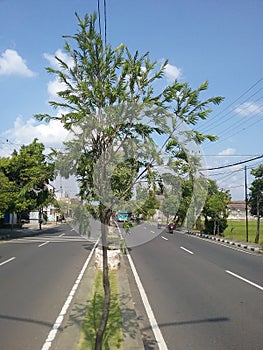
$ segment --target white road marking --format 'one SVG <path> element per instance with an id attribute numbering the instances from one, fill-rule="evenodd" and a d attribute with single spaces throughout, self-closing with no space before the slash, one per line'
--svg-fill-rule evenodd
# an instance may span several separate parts
<path id="1" fill-rule="evenodd" d="M 39 245 L 37 246 L 40 247 L 41 247 L 51 242 L 49 241 L 47 241 Z"/>
<path id="2" fill-rule="evenodd" d="M 228 270 L 225 270 L 225 272 L 245 282 L 263 291 L 263 287 L 243 277 L 232 272 Z"/>
<path id="3" fill-rule="evenodd" d="M 149 231 L 154 234 L 155 232 L 156 231 L 151 231 L 153 230 Z"/>
<path id="4" fill-rule="evenodd" d="M 162 239 L 167 240 L 169 239 L 163 236 L 161 236 Z"/>
<path id="5" fill-rule="evenodd" d="M 187 249 L 182 246 L 180 248 L 185 251 L 189 253 L 190 254 L 195 254 L 193 252 Z"/>
<path id="6" fill-rule="evenodd" d="M 41 350 L 46 350 L 50 349 L 55 338 L 58 330 L 62 323 L 63 319 L 66 314 L 72 300 L 82 279 L 88 265 L 94 252 L 99 240 L 97 240 L 97 241 L 90 253 L 82 268 L 80 273 L 73 286 L 60 312 L 60 313 L 55 322 L 45 341 L 44 345 L 42 346 Z"/>
<path id="7" fill-rule="evenodd" d="M 65 236 L 61 237 L 57 236 L 43 236 L 41 237 L 28 237 L 16 239 L 11 241 L 12 244 L 17 244 L 36 243 L 43 243 L 43 240 L 48 240 L 50 244 L 51 243 L 79 242 L 87 242 L 95 243 L 96 241 L 94 237 L 93 241 L 91 238 L 78 236 Z"/>
<path id="8" fill-rule="evenodd" d="M 206 242 L 223 246 L 230 249 L 243 253 L 255 256 L 261 256 L 260 254 L 252 251 L 248 251 L 243 248 L 243 249 L 239 247 L 234 247 L 228 243 L 223 242 L 219 242 L 215 240 L 210 239 L 206 239 L 202 237 L 199 237 L 194 235 L 190 235 L 190 237 L 187 233 L 183 233 L 183 234 L 188 236 L 188 237 L 197 239 L 206 241 Z"/>
<path id="9" fill-rule="evenodd" d="M 10 262 L 16 258 L 17 257 L 13 257 L 9 259 L 1 263 L 0 262 L 0 266 L 1 266 L 8 263 L 9 262 Z"/>
<path id="10" fill-rule="evenodd" d="M 65 234 L 66 233 L 62 233 L 62 234 L 57 237 L 63 237 Z"/>
<path id="11" fill-rule="evenodd" d="M 152 310 L 145 291 L 139 277 L 131 257 L 128 249 L 126 250 L 128 259 L 138 287 L 147 315 L 153 332 L 157 343 L 158 344 L 159 350 L 168 350 L 168 348 L 163 337 L 159 327 Z"/>

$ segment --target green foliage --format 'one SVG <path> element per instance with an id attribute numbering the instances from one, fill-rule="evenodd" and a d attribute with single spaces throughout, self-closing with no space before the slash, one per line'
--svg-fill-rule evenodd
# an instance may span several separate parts
<path id="1" fill-rule="evenodd" d="M 78 32 L 74 35 L 66 36 L 65 45 L 65 51 L 74 63 L 70 66 L 58 57 L 56 59 L 59 65 L 59 69 L 47 68 L 48 72 L 54 75 L 65 84 L 66 88 L 58 93 L 61 99 L 49 103 L 55 108 L 63 108 L 64 112 L 61 116 L 54 117 L 44 114 L 35 115 L 37 119 L 44 120 L 59 119 L 68 130 L 75 130 L 75 140 L 66 143 L 65 153 L 59 157 L 60 170 L 68 175 L 72 173 L 76 174 L 79 180 L 81 197 L 89 202 L 96 201 L 101 201 L 107 206 L 111 206 L 115 195 L 117 199 L 128 200 L 132 195 L 131 189 L 140 175 L 138 165 L 148 164 L 162 162 L 158 156 L 157 145 L 153 135 L 166 133 L 168 142 L 177 128 L 177 120 L 181 120 L 190 125 L 195 125 L 199 119 L 206 119 L 211 111 L 210 104 L 218 104 L 222 101 L 222 97 L 213 97 L 204 101 L 200 100 L 200 94 L 208 88 L 208 83 L 204 82 L 196 89 L 191 89 L 187 83 L 179 83 L 176 79 L 173 84 L 165 87 L 160 93 L 156 94 L 154 86 L 155 82 L 164 77 L 164 71 L 168 63 L 167 59 L 158 70 L 156 62 L 150 60 L 148 52 L 140 56 L 137 50 L 133 55 L 123 43 L 114 49 L 109 45 L 103 47 L 103 41 L 99 33 L 95 31 L 97 18 L 96 14 L 86 15 L 82 19 L 76 14 L 78 22 Z M 133 164 L 127 165 L 127 158 L 117 164 L 111 174 L 105 173 L 105 169 L 117 155 L 116 148 L 125 152 L 125 144 L 129 150 L 134 149 L 134 158 L 129 155 L 128 159 L 133 159 Z M 188 130 L 184 137 L 193 139 L 200 143 L 206 139 L 213 140 L 213 135 L 205 135 L 193 130 Z M 171 142 L 166 145 L 173 157 L 180 158 L 172 149 L 177 146 Z M 189 162 L 184 158 L 183 172 L 195 171 L 189 167 Z M 147 170 L 143 170 L 144 175 L 149 173 L 150 168 L 146 166 Z M 111 177 L 111 183 L 106 183 L 105 178 Z M 154 179 L 150 180 L 152 190 L 155 183 Z M 102 190 L 104 192 L 102 201 L 101 195 Z"/>
<path id="2" fill-rule="evenodd" d="M 103 301 L 102 272 L 97 272 L 93 289 L 92 294 L 90 297 L 90 301 L 84 321 L 78 346 L 78 350 L 93 350 L 94 346 L 96 333 L 99 326 Z M 111 284 L 111 289 L 112 293 L 111 298 L 111 304 L 109 314 L 109 319 L 103 340 L 103 349 L 123 349 L 122 319 L 119 302 L 118 279 L 116 271 L 112 271 L 109 276 Z"/>
<path id="3" fill-rule="evenodd" d="M 262 164 L 257 168 L 252 170 L 251 173 L 255 178 L 251 185 L 250 190 L 249 202 L 251 214 L 257 216 L 257 226 L 255 239 L 255 243 L 259 243 L 260 225 L 260 220 L 263 214 L 263 166 Z"/>
<path id="4" fill-rule="evenodd" d="M 81 202 L 71 203 L 72 208 L 73 218 L 73 227 L 77 227 L 78 232 L 82 235 L 90 237 L 91 233 L 90 222 L 90 214 L 86 206 Z"/>
<path id="5" fill-rule="evenodd" d="M 167 219 L 167 221 L 170 216 L 176 217 L 175 216 L 177 212 L 180 201 L 181 200 L 177 197 L 179 196 L 172 195 L 164 198 L 164 199 L 161 206 L 161 210 L 166 217 Z"/>
<path id="6" fill-rule="evenodd" d="M 139 208 L 137 209 L 136 214 L 139 215 L 141 214 L 144 219 L 149 219 L 147 218 L 153 217 L 156 212 L 157 211 L 155 210 L 160 208 L 160 203 L 156 197 L 154 192 L 152 191 L 150 191 L 147 198 Z"/>
<path id="7" fill-rule="evenodd" d="M 154 165 L 162 165 L 165 161 L 162 156 L 170 139 L 175 139 L 175 132 L 181 132 L 179 127 L 182 121 L 193 127 L 200 120 L 206 119 L 210 112 L 212 103 L 216 105 L 222 101 L 222 97 L 213 97 L 204 101 L 200 100 L 200 93 L 209 88 L 206 81 L 194 91 L 187 83 L 180 83 L 176 80 L 157 93 L 156 82 L 163 77 L 168 61 L 166 60 L 158 70 L 157 62 L 150 60 L 148 52 L 141 56 L 137 50 L 133 55 L 123 43 L 113 49 L 110 44 L 104 47 L 101 35 L 96 30 L 96 14 L 80 17 L 76 14 L 78 22 L 78 33 L 64 37 L 72 42 L 65 41 L 65 52 L 71 60 L 71 66 L 56 56 L 59 69 L 47 68 L 48 72 L 54 75 L 66 87 L 58 93 L 59 101 L 50 101 L 51 106 L 62 109 L 63 113 L 56 117 L 45 114 L 37 114 L 36 119 L 48 121 L 55 119 L 61 121 L 65 128 L 71 131 L 72 136 L 71 141 L 65 143 L 63 154 L 58 154 L 58 164 L 61 174 L 68 176 L 73 173 L 79 181 L 80 195 L 89 211 L 106 225 L 102 225 L 102 244 L 106 245 L 107 231 L 104 226 L 109 225 L 112 212 L 126 206 L 128 201 L 135 201 L 132 187 L 140 181 L 146 181 L 146 191 L 136 192 L 140 195 L 144 192 L 146 196 L 139 196 L 136 202 L 137 212 L 146 217 L 152 217 L 160 204 L 156 197 L 157 190 L 156 181 L 159 185 L 159 191 L 163 192 L 164 188 L 159 174 L 152 170 Z M 197 143 L 214 139 L 214 135 L 205 135 L 190 129 L 184 133 L 184 141 L 192 139 Z M 101 349 L 101 335 L 104 330 L 107 311 L 105 308 L 97 340 L 96 349 Z M 106 301 L 105 306 L 109 303 L 109 288 L 107 288 L 107 269 L 103 269 Z M 193 179 L 195 172 L 187 163 L 186 171 L 190 171 Z M 161 135 L 164 139 L 161 149 L 157 141 Z M 171 143 L 169 151 L 172 157 L 173 148 Z"/>
<path id="8" fill-rule="evenodd" d="M 258 215 L 262 216 L 263 214 L 263 165 L 261 165 L 257 168 L 252 170 L 251 173 L 255 178 L 251 184 L 250 191 L 249 199 L 250 211 L 252 215 Z"/>
<path id="9" fill-rule="evenodd" d="M 2 170 L 0 172 L 0 219 L 2 219 L 3 218 L 5 213 L 9 211 L 9 208 L 12 208 L 12 204 L 15 200 L 15 194 L 16 196 L 15 187 L 13 183 L 14 182 L 9 181 L 8 177 L 4 174 Z M 0 163 L 1 165 L 1 161 L 0 159 Z"/>
<path id="10" fill-rule="evenodd" d="M 212 234 L 219 234 L 223 233 L 227 226 L 227 219 L 228 215 L 227 206 L 231 201 L 231 197 L 229 192 L 227 189 L 226 191 L 218 189 L 216 182 L 212 180 L 209 180 L 208 195 L 202 213 L 205 218 L 205 232 Z"/>
<path id="11" fill-rule="evenodd" d="M 0 158 L 0 180 L 1 184 L 0 191 L 0 197 L 3 198 L 0 205 L 1 207 L 0 212 L 17 212 L 19 214 L 47 205 L 53 200 L 53 193 L 49 192 L 45 185 L 49 180 L 53 179 L 54 173 L 54 164 L 47 161 L 46 157 L 43 153 L 45 149 L 43 143 L 38 143 L 36 139 L 30 144 L 21 146 L 19 152 L 15 151 L 12 154 L 10 158 Z"/>

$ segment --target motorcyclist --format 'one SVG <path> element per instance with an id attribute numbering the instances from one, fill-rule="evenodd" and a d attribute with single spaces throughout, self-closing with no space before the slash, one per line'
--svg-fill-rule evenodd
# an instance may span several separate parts
<path id="1" fill-rule="evenodd" d="M 173 231 L 175 227 L 174 223 L 172 222 L 170 222 L 168 226 L 169 232 L 169 233 L 173 233 Z"/>

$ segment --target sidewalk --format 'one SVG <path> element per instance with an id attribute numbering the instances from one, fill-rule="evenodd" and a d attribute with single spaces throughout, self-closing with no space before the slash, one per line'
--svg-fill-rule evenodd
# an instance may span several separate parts
<path id="1" fill-rule="evenodd" d="M 37 223 L 24 224 L 22 228 L 16 228 L 12 229 L 11 227 L 0 228 L 0 241 L 3 240 L 13 239 L 18 238 L 31 236 L 38 235 L 42 234 L 45 230 L 51 228 L 56 227 L 56 223 L 51 222 L 53 223 L 50 223 L 42 224 L 42 228 L 40 231 L 39 226 L 39 224 Z"/>

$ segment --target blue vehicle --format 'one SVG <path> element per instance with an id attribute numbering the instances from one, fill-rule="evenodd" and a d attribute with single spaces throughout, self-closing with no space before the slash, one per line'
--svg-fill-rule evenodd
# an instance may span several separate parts
<path id="1" fill-rule="evenodd" d="M 117 217 L 117 221 L 120 222 L 124 222 L 128 220 L 129 218 L 129 213 L 126 211 L 120 211 L 122 210 L 118 211 L 116 217 Z"/>

